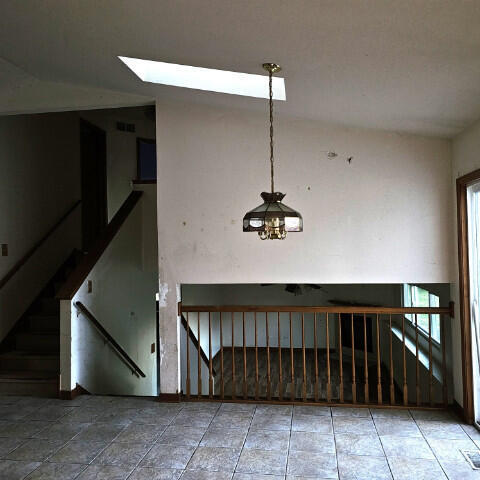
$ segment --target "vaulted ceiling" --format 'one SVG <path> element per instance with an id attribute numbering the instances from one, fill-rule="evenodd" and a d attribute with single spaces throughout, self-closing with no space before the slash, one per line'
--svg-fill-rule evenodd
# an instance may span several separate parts
<path id="1" fill-rule="evenodd" d="M 251 73 L 261 73 L 261 62 L 272 61 L 282 64 L 288 101 L 277 104 L 279 113 L 347 125 L 439 136 L 451 137 L 480 117 L 480 2 L 473 0 L 256 0 L 83 0 L 78 2 L 54 0 L 2 0 L 0 25 L 0 112 L 28 111 L 73 108 L 81 91 L 84 107 L 149 103 L 155 97 L 263 110 L 265 101 L 142 83 L 116 57 L 120 55 Z"/>

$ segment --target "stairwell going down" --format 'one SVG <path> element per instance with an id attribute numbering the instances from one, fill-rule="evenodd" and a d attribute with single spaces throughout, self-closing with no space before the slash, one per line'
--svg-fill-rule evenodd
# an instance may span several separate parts
<path id="1" fill-rule="evenodd" d="M 74 251 L 45 287 L 39 296 L 18 321 L 10 332 L 0 345 L 0 394 L 21 395 L 31 395 L 49 397 L 59 397 L 59 388 L 60 360 L 59 356 L 60 344 L 60 323 L 59 300 L 54 297 L 61 286 L 79 262 L 83 255 L 78 251 Z"/>

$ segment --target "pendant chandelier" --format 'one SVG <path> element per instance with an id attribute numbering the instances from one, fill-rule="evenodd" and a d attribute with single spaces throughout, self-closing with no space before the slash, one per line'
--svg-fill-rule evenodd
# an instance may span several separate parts
<path id="1" fill-rule="evenodd" d="M 261 192 L 261 197 L 264 203 L 244 215 L 243 224 L 243 232 L 258 232 L 259 237 L 263 240 L 270 239 L 285 239 L 288 232 L 299 232 L 303 231 L 303 220 L 301 214 L 281 202 L 286 195 L 280 192 L 275 192 L 274 185 L 274 162 L 273 121 L 273 99 L 272 78 L 273 74 L 281 70 L 279 65 L 272 63 L 264 63 L 263 67 L 269 74 L 269 82 L 270 144 L 270 160 L 271 192 Z"/>

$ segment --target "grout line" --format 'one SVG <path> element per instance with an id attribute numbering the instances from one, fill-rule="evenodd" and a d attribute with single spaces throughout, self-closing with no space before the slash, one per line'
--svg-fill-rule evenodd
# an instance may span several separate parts
<path id="1" fill-rule="evenodd" d="M 158 438 L 153 441 L 151 446 L 141 458 L 137 463 L 132 470 L 127 476 L 125 480 L 127 480 L 132 476 L 135 471 L 135 470 L 150 452 L 158 443 L 157 443 L 160 438 L 166 430 L 172 424 L 175 419 L 183 410 L 183 405 L 173 417 L 162 432 L 158 437 Z M 114 438 L 118 438 L 118 436 L 130 425 L 128 425 Z M 154 424 L 157 426 L 164 426 L 162 425 L 158 425 Z"/>
<path id="2" fill-rule="evenodd" d="M 292 432 L 293 424 L 293 417 L 295 409 L 295 406 L 292 406 L 292 412 L 290 426 L 288 443 L 287 450 L 287 454 L 285 470 L 285 479 L 288 474 L 288 467 L 290 451 L 291 436 Z"/>
<path id="3" fill-rule="evenodd" d="M 449 477 L 443 466 L 439 460 L 423 431 L 417 423 L 417 421 L 413 415 L 412 414 L 413 421 L 414 421 L 422 436 L 422 437 L 429 447 L 438 465 L 439 465 L 445 476 L 445 478 L 449 479 Z"/>
<path id="4" fill-rule="evenodd" d="M 246 440 L 249 434 L 257 408 L 257 405 L 256 405 L 252 415 L 250 423 L 241 448 L 240 447 L 240 452 L 232 474 L 232 479 L 236 472 L 240 459 L 242 453 L 244 449 L 244 446 L 246 442 Z"/>
<path id="5" fill-rule="evenodd" d="M 330 414 L 332 425 L 332 431 L 334 440 L 335 450 L 335 457 L 337 468 L 337 473 L 339 479 L 340 477 L 339 464 L 338 460 L 337 447 L 336 437 L 333 419 L 333 414 L 331 406 L 330 408 Z"/>
<path id="6" fill-rule="evenodd" d="M 394 477 L 389 461 L 384 448 L 383 443 L 378 432 L 377 425 L 376 427 L 375 419 L 372 414 L 370 408 L 369 410 L 372 420 L 377 436 L 383 452 L 386 463 L 391 475 L 392 479 L 394 479 Z"/>

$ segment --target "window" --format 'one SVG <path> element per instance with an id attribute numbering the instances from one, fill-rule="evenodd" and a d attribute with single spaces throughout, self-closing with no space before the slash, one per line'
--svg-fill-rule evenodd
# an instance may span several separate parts
<path id="1" fill-rule="evenodd" d="M 137 181 L 145 181 L 149 182 L 156 181 L 157 177 L 156 152 L 156 142 L 152 139 L 137 138 Z"/>
<path id="2" fill-rule="evenodd" d="M 424 289 L 414 285 L 408 284 L 403 284 L 403 299 L 405 307 L 439 307 L 439 297 L 431 293 Z M 440 344 L 440 317 L 437 313 L 431 316 L 431 338 Z M 419 330 L 428 336 L 429 330 L 429 314 L 417 314 L 417 325 Z M 405 316 L 415 327 L 415 315 L 411 314 L 406 314 Z"/>

